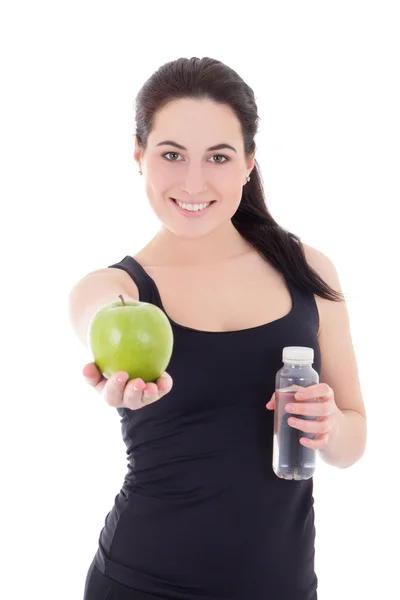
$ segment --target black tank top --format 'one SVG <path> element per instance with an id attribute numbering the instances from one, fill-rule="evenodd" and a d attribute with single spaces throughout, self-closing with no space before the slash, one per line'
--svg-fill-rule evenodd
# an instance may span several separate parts
<path id="1" fill-rule="evenodd" d="M 308 346 L 314 349 L 314 368 L 319 374 L 321 361 L 317 334 L 319 323 L 318 309 L 313 295 L 285 279 L 292 298 L 292 309 L 287 315 L 272 322 L 247 329 L 225 332 L 201 331 L 178 324 L 168 317 L 174 333 L 173 353 L 167 371 L 174 381 L 172 391 L 159 400 L 136 410 L 118 408 L 128 464 L 125 480 L 101 531 L 95 564 L 105 575 L 130 588 L 144 592 L 153 597 L 174 600 L 317 600 L 317 579 L 314 569 L 315 538 L 313 480 L 290 481 L 277 478 L 272 468 L 273 430 L 274 412 L 264 408 L 275 389 L 275 374 L 282 366 L 282 350 L 284 346 Z M 136 283 L 141 301 L 152 303 L 165 311 L 155 282 L 133 257 L 128 256 L 110 267 L 124 269 Z"/>

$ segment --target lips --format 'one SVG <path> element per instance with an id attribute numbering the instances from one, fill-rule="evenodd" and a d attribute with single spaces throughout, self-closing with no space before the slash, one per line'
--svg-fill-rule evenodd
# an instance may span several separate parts
<path id="1" fill-rule="evenodd" d="M 183 204 L 193 205 L 196 204 L 205 204 L 209 203 L 210 204 L 215 202 L 214 200 L 206 202 L 189 202 L 178 200 Z M 177 203 L 177 201 L 175 198 L 171 197 L 170 198 L 170 199 Z"/>

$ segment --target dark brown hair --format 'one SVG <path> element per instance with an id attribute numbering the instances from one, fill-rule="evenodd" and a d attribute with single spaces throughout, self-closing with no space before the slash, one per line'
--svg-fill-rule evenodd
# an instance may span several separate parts
<path id="1" fill-rule="evenodd" d="M 193 57 L 179 59 L 168 62 L 155 71 L 141 88 L 135 100 L 137 142 L 142 149 L 146 148 L 148 135 L 152 129 L 156 112 L 172 100 L 185 98 L 208 99 L 231 107 L 241 124 L 246 158 L 250 159 L 255 150 L 255 136 L 257 132 L 259 119 L 254 92 L 234 70 L 217 60 L 206 57 L 201 58 Z M 255 159 L 249 182 L 244 185 L 240 204 L 232 219 L 233 224 L 240 234 L 289 280 L 299 288 L 333 301 L 340 301 L 344 299 L 343 294 L 331 288 L 307 262 L 302 244 L 299 237 L 280 226 L 274 219 L 266 206 L 262 180 L 259 167 Z"/>

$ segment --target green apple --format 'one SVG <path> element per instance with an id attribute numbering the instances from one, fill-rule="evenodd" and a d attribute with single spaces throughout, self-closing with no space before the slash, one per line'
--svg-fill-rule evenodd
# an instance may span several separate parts
<path id="1" fill-rule="evenodd" d="M 155 382 L 167 368 L 172 354 L 173 346 L 173 332 L 169 320 L 163 311 L 153 304 L 134 300 L 125 302 L 123 296 L 119 295 L 120 300 L 105 305 L 97 311 L 90 322 L 88 330 L 88 341 L 93 353 L 94 361 L 104 377 L 109 378 L 114 372 L 123 371 L 129 373 L 129 379 L 141 378 L 146 382 Z"/>

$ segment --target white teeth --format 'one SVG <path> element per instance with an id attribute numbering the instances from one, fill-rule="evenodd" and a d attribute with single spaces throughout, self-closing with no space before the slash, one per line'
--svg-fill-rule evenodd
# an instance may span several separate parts
<path id="1" fill-rule="evenodd" d="M 180 207 L 190 211 L 195 211 L 202 210 L 207 207 L 208 207 L 210 203 L 198 204 L 188 204 L 182 203 L 177 200 L 176 201 L 176 202 Z"/>

